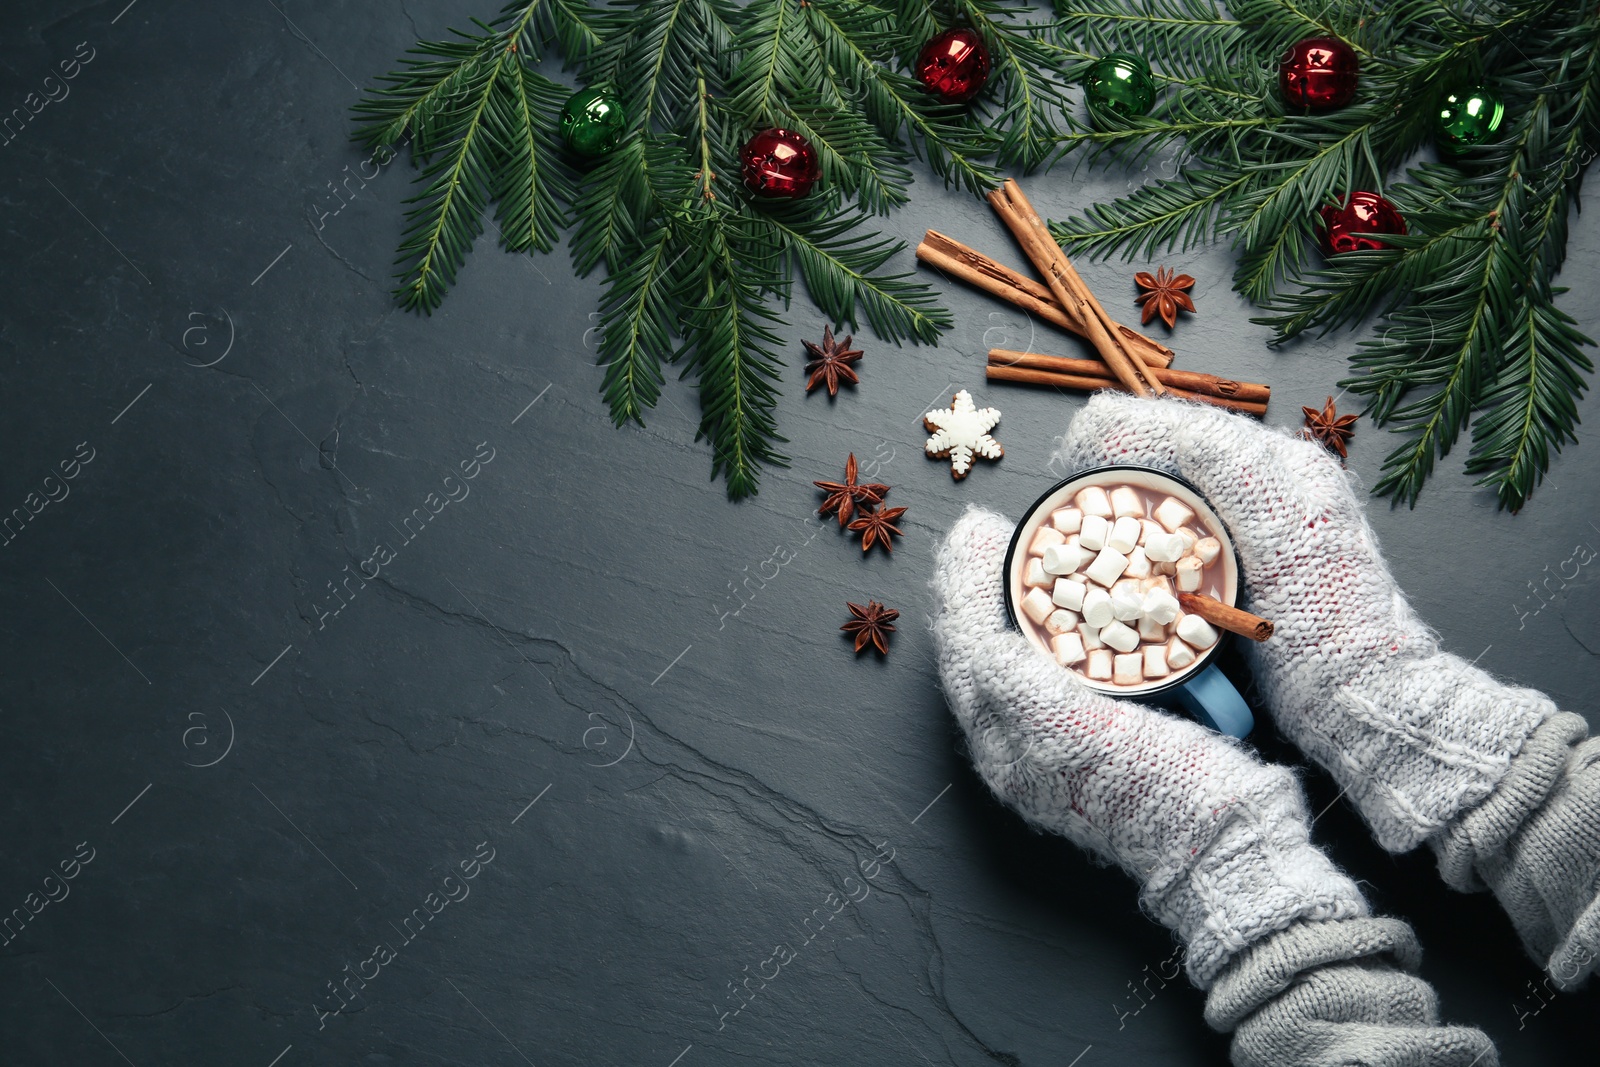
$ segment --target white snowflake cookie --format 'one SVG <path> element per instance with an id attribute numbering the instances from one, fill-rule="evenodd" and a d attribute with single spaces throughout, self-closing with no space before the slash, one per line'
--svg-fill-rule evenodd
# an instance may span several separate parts
<path id="1" fill-rule="evenodd" d="M 950 458 L 953 479 L 964 479 L 972 467 L 974 455 L 997 461 L 1003 456 L 1003 447 L 988 433 L 1001 419 L 1001 411 L 992 407 L 977 409 L 969 392 L 962 390 L 955 394 L 950 410 L 941 409 L 926 413 L 923 419 L 925 426 L 932 434 L 925 446 L 926 453 L 933 458 Z"/>

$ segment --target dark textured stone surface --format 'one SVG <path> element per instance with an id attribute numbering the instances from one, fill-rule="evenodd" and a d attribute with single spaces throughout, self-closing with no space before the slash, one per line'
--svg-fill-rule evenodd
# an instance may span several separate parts
<path id="1" fill-rule="evenodd" d="M 1025 827 L 989 797 L 964 761 L 936 683 L 925 624 L 935 541 L 968 502 L 1016 513 L 1047 485 L 1050 443 L 1082 400 L 981 381 L 989 344 L 1070 352 L 1072 344 L 956 287 L 946 292 L 959 324 L 940 348 L 895 348 L 866 336 L 862 384 L 834 400 L 801 393 L 799 337 L 820 334 L 821 318 L 800 298 L 788 318 L 795 344 L 780 414 L 794 468 L 769 473 L 757 500 L 730 506 L 695 435 L 694 393 L 674 380 L 646 430 L 609 425 L 591 365 L 596 282 L 572 280 L 564 257 L 512 258 L 481 242 L 455 293 L 431 320 L 397 313 L 385 294 L 409 165 L 393 164 L 340 208 L 332 190 L 364 157 L 348 144 L 348 105 L 410 43 L 495 4 L 14 0 L 0 36 L 0 112 L 10 111 L 85 40 L 94 58 L 2 151 L 5 386 L 0 510 L 20 505 L 84 441 L 94 458 L 3 552 L 0 910 L 21 906 L 83 841 L 94 858 L 0 953 L 6 1063 L 453 1064 L 1225 1064 L 1227 1043 L 1202 1025 L 1198 992 L 1148 978 L 1172 952 L 1168 935 L 1139 916 L 1128 881 Z M 1567 576 L 1575 544 L 1600 545 L 1598 443 L 1589 429 L 1522 516 L 1499 515 L 1450 458 L 1415 511 L 1373 511 L 1397 574 L 1451 648 L 1591 716 L 1600 679 L 1594 569 Z M 1306 773 L 1319 839 L 1364 882 L 1378 908 L 1416 922 L 1448 1018 L 1484 1025 L 1511 1064 L 1581 1063 L 1599 1037 L 1595 989 L 1552 1001 L 1491 900 L 1446 893 L 1424 855 L 1382 855 L 1321 773 Z M 1179 325 L 1183 365 L 1275 383 L 1275 423 L 1337 391 L 1350 336 L 1273 352 L 1226 283 L 1231 257 L 1219 249 L 1169 259 L 1196 276 L 1199 314 Z M 911 510 L 894 555 L 861 555 L 835 528 L 812 521 L 813 478 L 838 476 L 853 449 Z M 962 386 L 1002 408 L 1006 457 L 959 484 L 921 454 L 920 414 Z M 997 251 L 1007 247 L 981 204 L 928 184 L 887 226 L 912 241 L 929 224 Z M 889 660 L 851 659 L 838 629 L 846 600 L 869 596 L 904 612 Z M 1062 172 L 1029 187 L 1055 213 L 1124 187 Z M 1576 222 L 1566 283 L 1583 295 L 1595 282 L 1600 233 L 1588 214 Z M 330 988 L 384 941 L 397 951 L 338 1016 Z M 368 559 L 379 541 L 395 554 L 336 614 L 330 586 Z M 1084 269 L 1106 302 L 1133 315 L 1128 265 Z M 776 942 L 795 954 L 736 1017 L 732 984 L 772 968 Z M 407 541 L 396 528 L 434 493 L 469 491 Z M 1363 426 L 1351 462 L 1370 483 L 1387 443 Z M 493 457 L 469 483 L 443 481 L 480 447 Z M 1585 330 L 1600 332 L 1592 301 L 1571 299 Z M 460 895 L 423 925 L 408 915 Z M 1263 751 L 1295 759 L 1264 730 Z"/>

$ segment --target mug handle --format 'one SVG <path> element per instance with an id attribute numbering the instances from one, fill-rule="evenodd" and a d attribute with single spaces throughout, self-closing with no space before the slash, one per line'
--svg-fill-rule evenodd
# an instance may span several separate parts
<path id="1" fill-rule="evenodd" d="M 1215 664 L 1210 664 L 1194 676 L 1183 681 L 1174 692 L 1177 702 L 1201 723 L 1229 736 L 1244 738 L 1250 733 L 1254 725 L 1252 713 L 1242 696 Z"/>

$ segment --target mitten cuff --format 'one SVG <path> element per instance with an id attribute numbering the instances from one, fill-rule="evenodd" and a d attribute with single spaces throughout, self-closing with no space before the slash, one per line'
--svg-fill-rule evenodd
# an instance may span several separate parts
<path id="1" fill-rule="evenodd" d="M 1257 944 L 1234 961 L 1213 986 L 1206 1004 L 1206 1021 L 1220 1031 L 1234 1030 L 1231 1061 L 1238 1067 L 1342 1067 L 1353 1063 L 1376 1067 L 1496 1067 L 1497 1053 L 1487 1036 L 1475 1028 L 1440 1025 L 1436 995 L 1430 985 L 1410 972 L 1420 963 L 1420 949 L 1408 924 L 1394 919 L 1362 918 L 1342 922 L 1300 922 Z"/>
<path id="2" fill-rule="evenodd" d="M 1581 716 L 1561 712 L 1533 733 L 1496 791 L 1430 842 L 1439 858 L 1441 873 L 1450 885 L 1463 890 L 1490 888 L 1512 920 L 1527 951 L 1561 989 L 1576 989 L 1600 964 L 1600 738 L 1586 739 L 1587 724 Z"/>
<path id="3" fill-rule="evenodd" d="M 1488 888 L 1476 872 L 1475 864 L 1503 854 L 1510 839 L 1547 798 L 1561 774 L 1571 747 L 1587 735 L 1587 722 L 1574 713 L 1559 713 L 1546 720 L 1530 735 L 1495 791 L 1428 842 L 1438 858 L 1441 876 L 1449 886 L 1466 893 Z"/>
<path id="4" fill-rule="evenodd" d="M 1405 970 L 1413 970 L 1420 964 L 1421 948 L 1410 925 L 1398 918 L 1363 917 L 1343 920 L 1299 922 L 1248 948 L 1225 969 L 1208 993 L 1204 1019 L 1219 1033 L 1234 1030 L 1244 1018 L 1289 987 L 1299 975 L 1317 966 L 1383 954 L 1389 956 Z"/>

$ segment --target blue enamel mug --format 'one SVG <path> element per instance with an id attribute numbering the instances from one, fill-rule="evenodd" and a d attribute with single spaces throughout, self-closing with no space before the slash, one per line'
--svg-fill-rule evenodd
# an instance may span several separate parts
<path id="1" fill-rule="evenodd" d="M 1182 479 L 1150 467 L 1135 465 L 1107 465 L 1083 471 L 1059 482 L 1036 501 L 1018 523 L 1004 561 L 1005 597 L 1009 619 L 1033 644 L 1048 654 L 1053 654 L 1040 627 L 1023 624 L 1019 609 L 1027 590 L 1023 583 L 1031 545 L 1040 528 L 1049 525 L 1056 510 L 1071 507 L 1080 490 L 1096 485 L 1106 489 L 1127 484 L 1153 498 L 1173 497 L 1193 511 L 1198 533 L 1215 537 L 1222 546 L 1215 562 L 1221 573 L 1208 578 L 1217 599 L 1231 605 L 1238 601 L 1239 565 L 1229 532 L 1198 490 Z M 1197 650 L 1194 662 L 1165 676 L 1127 685 L 1089 678 L 1083 671 L 1074 671 L 1083 684 L 1111 696 L 1182 709 L 1207 726 L 1234 737 L 1244 738 L 1253 728 L 1253 717 L 1246 702 L 1213 661 L 1232 635 L 1220 630 L 1218 638 L 1209 648 Z"/>

